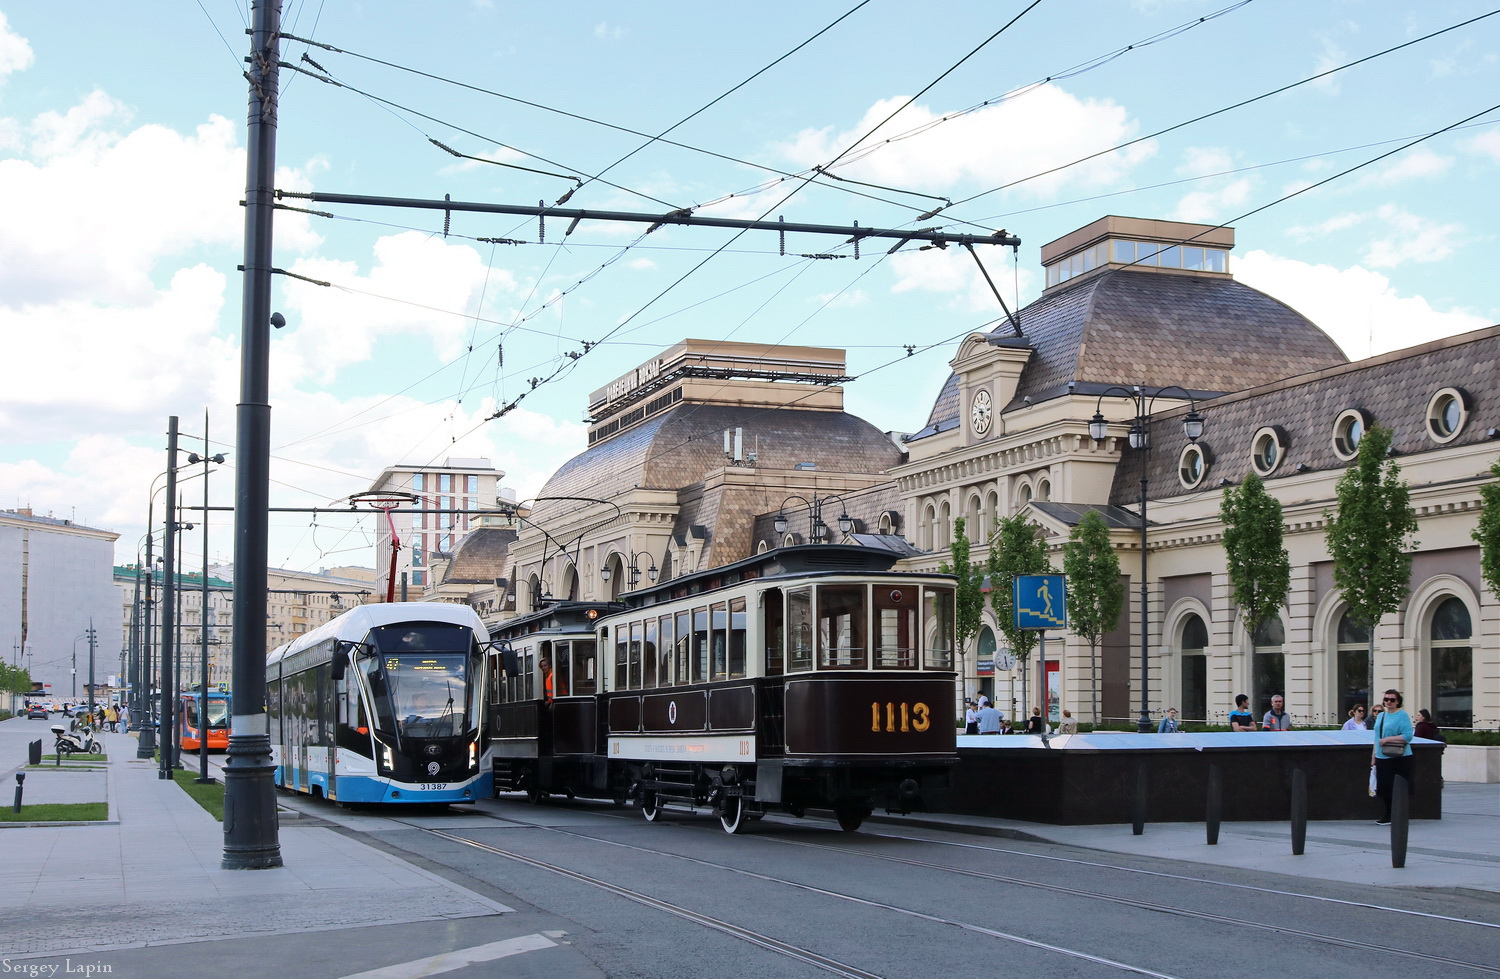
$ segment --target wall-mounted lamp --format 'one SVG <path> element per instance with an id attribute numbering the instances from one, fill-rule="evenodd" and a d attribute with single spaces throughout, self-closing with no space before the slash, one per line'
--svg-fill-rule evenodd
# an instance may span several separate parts
<path id="1" fill-rule="evenodd" d="M 1309 471 L 1310 467 L 1304 463 L 1298 463 L 1293 467 L 1295 473 L 1304 473 Z"/>
<path id="2" fill-rule="evenodd" d="M 1221 487 L 1231 485 L 1233 484 L 1233 480 L 1228 477 L 1221 477 L 1219 480 L 1217 485 Z"/>

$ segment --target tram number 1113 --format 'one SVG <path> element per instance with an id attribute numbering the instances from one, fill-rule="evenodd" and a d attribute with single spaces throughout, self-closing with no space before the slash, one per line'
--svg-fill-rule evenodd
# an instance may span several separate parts
<path id="1" fill-rule="evenodd" d="M 888 702 L 882 705 L 878 702 L 871 702 L 871 731 L 878 733 L 892 733 L 897 732 L 906 733 L 910 731 L 925 732 L 931 725 L 930 707 L 921 701 L 914 704 Z"/>

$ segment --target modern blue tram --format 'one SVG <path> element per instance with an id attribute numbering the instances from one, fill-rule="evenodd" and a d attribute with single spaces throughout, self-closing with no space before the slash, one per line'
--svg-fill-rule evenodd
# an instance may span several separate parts
<path id="1" fill-rule="evenodd" d="M 386 603 L 359 606 L 272 652 L 267 663 L 268 716 L 277 786 L 343 803 L 441 804 L 472 801 L 492 794 L 490 773 L 479 766 L 486 747 L 482 710 L 485 702 L 484 624 L 469 606 L 443 603 Z"/>

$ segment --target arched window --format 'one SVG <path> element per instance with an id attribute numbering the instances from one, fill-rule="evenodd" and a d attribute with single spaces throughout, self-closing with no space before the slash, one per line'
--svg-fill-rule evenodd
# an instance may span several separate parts
<path id="1" fill-rule="evenodd" d="M 981 499 L 977 493 L 969 496 L 966 507 L 966 522 L 965 535 L 971 541 L 984 539 L 985 530 L 982 524 Z"/>
<path id="2" fill-rule="evenodd" d="M 1429 632 L 1430 676 L 1433 701 L 1432 710 L 1435 722 L 1441 727 L 1469 728 L 1473 727 L 1473 672 L 1472 623 L 1468 608 L 1460 598 L 1448 597 L 1438 606 L 1433 615 Z"/>
<path id="3" fill-rule="evenodd" d="M 925 550 L 933 550 L 936 546 L 936 534 L 935 527 L 937 518 L 935 505 L 929 503 L 923 509 L 921 524 L 919 530 L 920 537 L 919 546 Z"/>
<path id="4" fill-rule="evenodd" d="M 986 524 L 986 541 L 999 524 L 1000 516 L 1000 500 L 998 492 L 992 491 L 987 495 L 985 507 L 987 519 Z"/>
<path id="5" fill-rule="evenodd" d="M 1044 502 L 1050 501 L 1051 487 L 1050 479 L 1043 478 L 1037 483 L 1036 500 Z"/>
<path id="6" fill-rule="evenodd" d="M 1207 663 L 1208 629 L 1202 618 L 1196 614 L 1189 614 L 1183 619 L 1180 646 L 1181 681 L 1182 701 L 1180 707 L 1182 720 L 1201 721 L 1207 720 Z"/>
<path id="7" fill-rule="evenodd" d="M 1272 696 L 1285 693 L 1285 677 L 1284 654 L 1285 633 L 1283 624 L 1278 616 L 1274 616 L 1259 625 L 1252 635 L 1252 700 L 1254 716 L 1257 720 L 1270 710 Z"/>
<path id="8" fill-rule="evenodd" d="M 945 500 L 940 508 L 938 525 L 935 529 L 936 536 L 934 542 L 935 548 L 941 549 L 950 546 L 952 541 L 952 531 L 953 525 L 951 504 Z"/>
<path id="9" fill-rule="evenodd" d="M 1346 610 L 1339 622 L 1336 645 L 1336 691 L 1338 714 L 1335 719 L 1347 718 L 1349 710 L 1357 704 L 1364 704 L 1368 711 L 1369 697 L 1367 686 L 1369 677 L 1369 645 L 1370 633 L 1368 627 Z"/>

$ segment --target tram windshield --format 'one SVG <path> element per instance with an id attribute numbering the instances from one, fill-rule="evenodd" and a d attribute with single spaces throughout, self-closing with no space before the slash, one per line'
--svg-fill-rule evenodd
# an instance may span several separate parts
<path id="1" fill-rule="evenodd" d="M 433 624 L 394 626 L 374 630 L 370 636 L 379 656 L 364 659 L 359 666 L 368 678 L 376 705 L 377 727 L 404 736 L 424 738 L 459 736 L 477 726 L 478 698 L 469 697 L 469 660 L 474 653 L 472 633 L 466 628 Z"/>
<path id="2" fill-rule="evenodd" d="M 209 697 L 206 710 L 209 729 L 227 729 L 229 725 L 229 701 L 222 697 Z M 184 698 L 184 708 L 186 723 L 193 728 L 199 727 L 198 712 L 199 696 L 195 694 Z"/>

